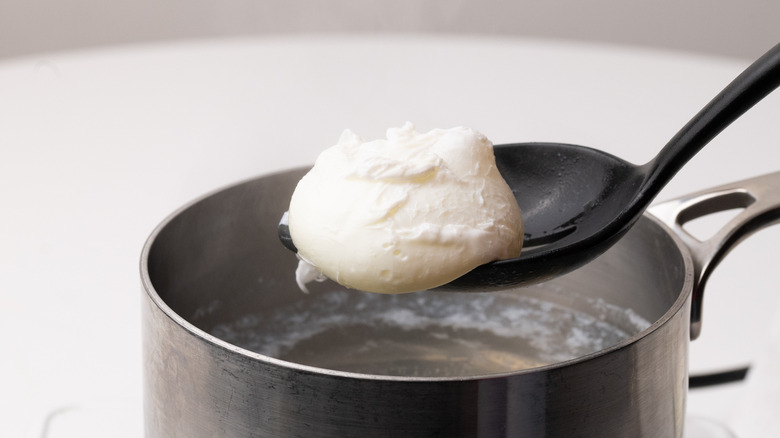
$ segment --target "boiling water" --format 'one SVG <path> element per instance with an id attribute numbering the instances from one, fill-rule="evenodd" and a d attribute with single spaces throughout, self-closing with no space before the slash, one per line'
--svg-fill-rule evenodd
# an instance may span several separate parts
<path id="1" fill-rule="evenodd" d="M 403 295 L 382 295 L 343 290 L 312 294 L 284 307 L 247 315 L 237 320 L 217 325 L 210 331 L 212 335 L 250 351 L 292 362 L 334 370 L 392 376 L 448 377 L 481 375 L 516 371 L 572 359 L 610 347 L 648 327 L 649 323 L 630 310 L 614 307 L 598 299 L 580 299 L 575 308 L 534 297 L 515 293 L 465 294 L 428 292 Z"/>

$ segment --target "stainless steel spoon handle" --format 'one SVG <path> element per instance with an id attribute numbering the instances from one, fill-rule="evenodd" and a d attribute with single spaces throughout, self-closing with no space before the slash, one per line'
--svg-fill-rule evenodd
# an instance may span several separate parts
<path id="1" fill-rule="evenodd" d="M 691 251 L 694 267 L 694 281 L 691 317 L 691 338 L 695 339 L 700 334 L 701 326 L 702 297 L 706 283 L 714 269 L 735 246 L 756 231 L 776 223 L 780 222 L 780 172 L 776 172 L 720 186 L 654 205 L 648 211 L 669 226 Z M 699 240 L 682 227 L 692 220 L 711 214 L 731 209 L 743 209 L 740 213 L 733 218 L 711 237 L 705 240 Z"/>

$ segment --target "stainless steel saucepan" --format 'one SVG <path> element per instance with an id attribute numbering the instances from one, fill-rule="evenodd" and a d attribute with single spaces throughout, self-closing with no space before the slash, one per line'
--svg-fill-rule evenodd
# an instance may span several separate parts
<path id="1" fill-rule="evenodd" d="M 142 254 L 145 433 L 147 437 L 539 437 L 681 437 L 688 384 L 688 342 L 699 334 L 703 286 L 717 263 L 745 236 L 780 219 L 780 172 L 709 190 L 652 207 L 625 237 L 598 259 L 567 275 L 539 285 L 490 293 L 424 292 L 393 296 L 350 291 L 328 282 L 315 285 L 308 295 L 298 290 L 294 277 L 297 259 L 278 242 L 276 226 L 304 169 L 254 179 L 208 195 L 171 215 L 150 235 Z M 704 215 L 737 207 L 744 210 L 710 240 L 702 243 L 684 232 L 681 224 Z"/>

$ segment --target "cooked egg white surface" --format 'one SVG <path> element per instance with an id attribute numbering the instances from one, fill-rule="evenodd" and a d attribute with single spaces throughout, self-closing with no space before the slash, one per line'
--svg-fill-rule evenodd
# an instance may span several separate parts
<path id="1" fill-rule="evenodd" d="M 425 133 L 418 133 L 412 124 L 408 123 L 402 127 L 388 129 L 387 138 L 366 142 L 350 130 L 344 131 L 337 144 L 323 151 L 310 172 L 301 179 L 292 197 L 289 212 L 290 233 L 301 260 L 296 276 L 301 287 L 321 274 L 350 288 L 379 293 L 403 293 L 433 288 L 449 282 L 484 263 L 519 256 L 523 240 L 522 216 L 511 190 L 498 172 L 491 142 L 479 132 L 467 128 L 435 129 Z"/>

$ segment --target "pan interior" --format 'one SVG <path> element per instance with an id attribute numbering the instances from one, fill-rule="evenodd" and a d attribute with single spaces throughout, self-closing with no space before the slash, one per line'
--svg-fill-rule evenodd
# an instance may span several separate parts
<path id="1" fill-rule="evenodd" d="M 568 360 L 606 349 L 638 333 L 665 314 L 684 289 L 684 263 L 675 243 L 659 225 L 646 218 L 602 257 L 580 269 L 548 283 L 499 292 L 483 293 L 422 292 L 400 295 L 380 295 L 348 290 L 330 281 L 312 286 L 309 295 L 298 290 L 293 275 L 298 260 L 277 240 L 276 225 L 303 170 L 254 179 L 208 196 L 179 211 L 161 226 L 150 241 L 148 255 L 143 262 L 151 283 L 150 294 L 159 296 L 169 309 L 199 330 L 243 349 L 291 362 L 333 370 L 392 376 L 459 377 L 511 372 Z"/>
<path id="2" fill-rule="evenodd" d="M 399 296 L 370 294 L 333 288 L 328 291 L 318 291 L 286 305 L 246 315 L 237 320 L 220 323 L 209 328 L 212 335 L 248 350 L 292 362 L 334 370 L 381 375 L 425 377 L 450 377 L 511 372 L 568 360 L 612 346 L 649 326 L 649 322 L 631 310 L 618 308 L 600 299 L 561 297 L 562 291 L 540 287 L 533 293 L 499 293 L 481 294 L 426 292 Z M 294 290 L 283 293 L 301 294 Z M 569 298 L 565 304 L 561 298 Z"/>

